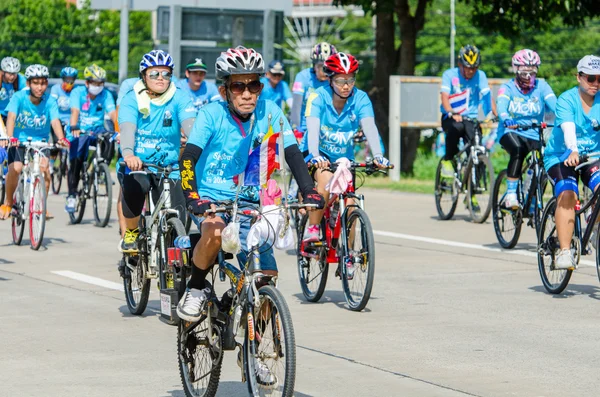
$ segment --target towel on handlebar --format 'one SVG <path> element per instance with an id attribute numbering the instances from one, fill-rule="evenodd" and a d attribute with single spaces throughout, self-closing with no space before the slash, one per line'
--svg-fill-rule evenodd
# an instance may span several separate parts
<path id="1" fill-rule="evenodd" d="M 263 206 L 276 204 L 278 206 L 281 202 L 281 198 L 282 194 L 281 190 L 278 186 L 276 181 L 273 179 L 268 179 L 266 188 L 261 188 L 260 193 L 261 202 Z"/>
<path id="2" fill-rule="evenodd" d="M 176 89 L 175 84 L 171 82 L 167 91 L 157 98 L 151 99 L 147 93 L 147 89 L 142 80 L 139 80 L 134 86 L 134 90 L 136 97 L 138 105 L 138 109 L 143 116 L 143 118 L 147 118 L 150 114 L 150 105 L 151 103 L 157 106 L 162 106 L 166 104 L 176 93 Z"/>
<path id="3" fill-rule="evenodd" d="M 352 180 L 352 174 L 350 170 L 351 162 L 346 158 L 341 158 L 336 161 L 338 167 L 331 179 L 326 188 L 330 193 L 335 194 L 340 194 L 345 192 Z"/>
<path id="4" fill-rule="evenodd" d="M 281 207 L 274 205 L 267 205 L 262 207 L 262 214 L 260 219 L 252 225 L 248 234 L 246 243 L 247 245 L 247 250 L 251 250 L 255 246 L 262 246 L 264 243 L 269 245 L 274 244 L 275 248 L 282 250 L 288 249 L 292 247 L 294 243 L 293 235 L 288 220 L 286 223 L 286 216 Z"/>

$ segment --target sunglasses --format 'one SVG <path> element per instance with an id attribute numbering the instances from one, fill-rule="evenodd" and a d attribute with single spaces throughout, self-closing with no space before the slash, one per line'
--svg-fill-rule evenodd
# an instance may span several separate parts
<path id="1" fill-rule="evenodd" d="M 533 77 L 537 76 L 537 72 L 535 71 L 519 71 L 516 73 L 520 76 L 519 77 L 525 78 L 529 78 L 533 76 Z"/>
<path id="2" fill-rule="evenodd" d="M 247 88 L 250 93 L 255 94 L 259 92 L 262 88 L 262 84 L 259 80 L 255 80 L 246 84 L 242 82 L 234 82 L 230 83 L 228 87 L 230 91 L 234 94 L 242 94 Z"/>
<path id="3" fill-rule="evenodd" d="M 168 71 L 161 71 L 161 72 L 154 70 L 155 71 L 151 71 L 148 73 L 148 77 L 153 80 L 159 79 L 157 78 L 160 76 L 161 76 L 166 80 L 170 80 L 172 76 L 172 73 Z"/>
<path id="4" fill-rule="evenodd" d="M 339 78 L 333 79 L 333 82 L 336 86 L 341 87 L 342 87 L 347 84 L 351 86 L 355 84 L 356 78 L 352 77 L 347 79 Z"/>
<path id="5" fill-rule="evenodd" d="M 600 83 L 600 75 L 587 75 L 583 73 L 580 72 L 579 75 L 582 77 L 586 77 L 586 81 L 591 84 L 592 83 L 599 81 Z"/>

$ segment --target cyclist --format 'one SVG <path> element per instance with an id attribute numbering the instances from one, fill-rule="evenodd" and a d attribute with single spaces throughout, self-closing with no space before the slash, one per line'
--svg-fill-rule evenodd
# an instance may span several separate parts
<path id="1" fill-rule="evenodd" d="M 216 62 L 216 77 L 224 82 L 218 89 L 225 101 L 211 103 L 200 110 L 180 162 L 182 173 L 182 185 L 188 208 L 193 214 L 203 216 L 199 218 L 193 217 L 201 232 L 201 238 L 194 250 L 192 274 L 186 291 L 177 308 L 178 317 L 188 321 L 197 321 L 207 297 L 206 277 L 215 261 L 221 245 L 221 232 L 229 220 L 226 216 L 205 213 L 213 207 L 215 201 L 234 199 L 236 191 L 232 177 L 225 175 L 224 171 L 247 134 L 255 144 L 272 127 L 274 131 L 280 131 L 280 121 L 283 121 L 283 136 L 286 160 L 301 188 L 305 203 L 315 203 L 322 209 L 324 200 L 316 191 L 296 142 L 290 126 L 280 108 L 273 102 L 258 99 L 262 88 L 260 78 L 264 72 L 263 56 L 254 50 L 240 46 L 221 53 Z M 277 268 L 273 252 L 271 248 L 261 254 L 261 267 L 266 275 L 277 275 Z M 247 185 L 241 193 L 243 201 L 258 204 L 258 190 Z M 241 221 L 241 241 L 243 247 L 250 227 L 249 222 Z M 241 267 L 245 262 L 245 256 L 242 252 L 238 257 Z"/>
<path id="2" fill-rule="evenodd" d="M 578 193 L 578 180 L 580 174 L 584 184 L 594 192 L 600 184 L 600 160 L 585 166 L 577 172 L 574 168 L 579 164 L 579 155 L 599 151 L 600 147 L 600 97 L 598 93 L 600 85 L 600 57 L 588 54 L 577 63 L 577 77 L 578 85 L 560 95 L 556 105 L 556 115 L 555 126 L 550 135 L 544 155 L 544 165 L 554 186 L 554 194 L 557 198 L 557 205 L 555 215 L 556 228 L 561 251 L 554 262 L 557 269 L 570 269 L 576 266 L 575 261 L 570 249 L 574 229 L 575 209 Z"/>
<path id="3" fill-rule="evenodd" d="M 69 190 L 65 208 L 67 212 L 74 213 L 77 203 L 76 195 L 82 166 L 87 156 L 90 144 L 94 144 L 96 139 L 93 134 L 104 131 L 104 117 L 107 113 L 114 125 L 117 123 L 115 107 L 115 103 L 111 93 L 103 89 L 106 78 L 106 70 L 94 64 L 84 69 L 85 86 L 77 87 L 72 91 L 70 100 L 71 112 L 70 127 L 71 149 L 69 153 L 70 161 L 68 180 Z M 82 130 L 89 134 L 80 136 Z"/>
<path id="4" fill-rule="evenodd" d="M 23 75 L 19 73 L 21 69 L 21 65 L 18 59 L 11 57 L 4 57 L 0 63 L 0 79 L 1 83 L 0 92 L 0 114 L 5 125 L 6 125 L 7 113 L 6 107 L 15 92 L 27 88 L 26 79 Z"/>
<path id="5" fill-rule="evenodd" d="M 69 144 L 64 137 L 59 118 L 58 106 L 55 99 L 45 94 L 48 84 L 49 73 L 46 66 L 35 64 L 28 67 L 25 72 L 26 84 L 29 89 L 15 93 L 6 109 L 8 113 L 6 129 L 11 145 L 8 151 L 8 158 L 9 170 L 6 179 L 6 191 L 5 204 L 0 207 L 0 219 L 6 219 L 11 211 L 14 193 L 17 187 L 19 175 L 22 171 L 25 154 L 25 149 L 16 147 L 19 142 L 25 142 L 30 136 L 34 142 L 49 140 L 51 126 L 58 139 L 58 143 L 67 148 Z M 47 194 L 50 184 L 50 178 L 47 158 L 43 157 L 40 160 L 40 169 L 44 174 Z M 47 211 L 47 219 L 52 217 Z"/>
<path id="6" fill-rule="evenodd" d="M 556 97 L 551 88 L 545 81 L 536 78 L 541 61 L 539 56 L 535 51 L 524 49 L 515 53 L 512 59 L 512 66 L 515 78 L 502 85 L 498 91 L 497 106 L 499 116 L 498 139 L 503 148 L 511 155 L 507 168 L 507 189 L 504 204 L 507 208 L 517 209 L 519 205 L 519 200 L 517 196 L 517 186 L 521 173 L 524 159 L 529 152 L 540 149 L 539 135 L 537 129 L 515 130 L 520 126 L 526 126 L 531 125 L 532 121 L 539 123 L 543 122 L 545 110 L 556 112 Z M 532 210 L 535 204 L 532 200 Z"/>
<path id="7" fill-rule="evenodd" d="M 442 177 L 454 178 L 454 169 L 453 158 L 458 152 L 459 141 L 461 137 L 465 140 L 474 139 L 475 131 L 474 123 L 468 120 L 463 120 L 463 116 L 471 118 L 476 118 L 478 114 L 478 109 L 481 103 L 485 117 L 491 112 L 497 117 L 496 108 L 492 98 L 486 75 L 483 71 L 479 70 L 481 59 L 480 51 L 474 45 L 466 45 L 460 49 L 458 59 L 458 67 L 446 70 L 442 77 L 440 110 L 442 115 L 441 119 L 442 127 L 446 134 L 445 156 L 442 162 Z"/>
<path id="8" fill-rule="evenodd" d="M 266 76 L 267 77 L 260 78 L 264 88 L 261 92 L 260 99 L 265 100 L 270 100 L 274 102 L 283 109 L 284 101 L 291 110 L 293 102 L 292 95 L 288 85 L 283 79 L 285 73 L 282 62 L 274 59 L 268 66 Z"/>
<path id="9" fill-rule="evenodd" d="M 383 155 L 378 131 L 375 123 L 372 103 L 365 92 L 355 87 L 356 75 L 359 69 L 359 64 L 354 56 L 344 53 L 336 53 L 326 60 L 324 66 L 324 73 L 329 77 L 329 86 L 321 87 L 309 96 L 306 112 L 307 136 L 310 164 L 316 166 L 313 176 L 319 192 L 327 201 L 329 197 L 329 193 L 326 188 L 333 175 L 328 169 L 330 163 L 344 157 L 350 160 L 354 160 L 354 146 L 353 137 L 360 126 L 371 148 L 375 164 L 382 168 L 388 167 L 389 162 Z M 305 231 L 304 242 L 320 241 L 320 224 L 324 211 L 314 211 L 309 216 L 309 225 Z"/>
<path id="10" fill-rule="evenodd" d="M 190 60 L 186 66 L 186 79 L 179 80 L 177 83 L 177 87 L 181 89 L 185 94 L 189 96 L 197 110 L 208 103 L 221 100 L 221 97 L 215 84 L 205 80 L 207 71 L 207 67 L 201 58 L 195 58 Z"/>
<path id="11" fill-rule="evenodd" d="M 63 84 L 57 84 L 51 87 L 50 95 L 56 99 L 58 105 L 60 121 L 65 126 L 70 125 L 71 110 L 70 103 L 70 95 L 74 87 L 75 81 L 78 75 L 78 70 L 72 67 L 66 67 L 61 70 L 60 75 Z"/>

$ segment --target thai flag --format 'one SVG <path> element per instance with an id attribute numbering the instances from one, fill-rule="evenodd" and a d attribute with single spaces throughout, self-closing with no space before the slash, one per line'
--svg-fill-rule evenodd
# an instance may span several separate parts
<path id="1" fill-rule="evenodd" d="M 463 91 L 449 96 L 449 102 L 453 110 L 453 113 L 457 113 L 459 114 L 464 112 L 468 109 L 469 95 L 469 90 L 465 90 Z"/>
<path id="2" fill-rule="evenodd" d="M 269 130 L 264 136 L 260 144 L 249 153 L 247 162 L 243 171 L 240 175 L 244 176 L 242 184 L 245 186 L 259 186 L 266 187 L 269 178 L 275 169 L 280 168 L 279 157 L 279 147 L 278 143 L 279 133 L 274 133 L 272 126 L 269 126 Z M 237 174 L 233 179 L 236 184 L 240 183 Z"/>

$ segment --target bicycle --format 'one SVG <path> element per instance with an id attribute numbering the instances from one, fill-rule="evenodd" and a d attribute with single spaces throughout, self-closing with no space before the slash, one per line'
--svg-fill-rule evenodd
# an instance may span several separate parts
<path id="1" fill-rule="evenodd" d="M 25 148 L 24 165 L 13 198 L 13 209 L 11 213 L 13 242 L 17 245 L 21 244 L 24 232 L 26 222 L 29 222 L 30 240 L 31 249 L 38 251 L 42 244 L 45 229 L 46 215 L 46 187 L 43 173 L 40 170 L 40 157 L 47 157 L 43 152 L 55 148 L 55 146 L 44 141 L 38 142 L 33 142 L 30 136 L 26 142 L 19 143 L 18 148 Z"/>
<path id="2" fill-rule="evenodd" d="M 82 167 L 77 190 L 77 204 L 74 212 L 69 214 L 71 224 L 78 224 L 82 221 L 86 206 L 86 202 L 89 198 L 93 200 L 93 213 L 95 221 L 95 225 L 99 227 L 106 227 L 110 219 L 112 203 L 112 181 L 108 164 L 109 160 L 104 158 L 103 154 L 105 145 L 111 145 L 114 138 L 113 133 L 107 131 L 95 134 L 97 139 L 96 145 L 90 145 L 89 149 L 93 154 L 87 156 Z M 80 136 L 91 135 L 91 132 L 81 131 Z"/>
<path id="3" fill-rule="evenodd" d="M 518 242 L 522 225 L 524 219 L 529 219 L 527 226 L 534 227 L 537 236 L 546 199 L 544 195 L 549 181 L 543 163 L 543 148 L 545 144 L 543 133 L 545 129 L 554 127 L 553 125 L 532 123 L 526 126 L 521 126 L 516 130 L 538 129 L 539 139 L 541 146 L 539 150 L 534 150 L 527 155 L 522 171 L 525 176 L 519 179 L 517 193 L 520 205 L 518 209 L 507 208 L 503 205 L 506 194 L 507 169 L 502 170 L 496 178 L 492 195 L 492 217 L 496 236 L 500 245 L 506 249 L 514 248 Z M 530 170 L 532 175 L 527 176 Z"/>
<path id="4" fill-rule="evenodd" d="M 5 181 L 5 177 L 6 179 L 5 173 L 6 161 L 5 161 L 1 163 L 0 164 L 0 205 L 4 204 L 5 196 L 6 192 Z"/>
<path id="5" fill-rule="evenodd" d="M 228 278 L 231 285 L 219 301 L 214 291 L 215 272 L 212 272 L 212 293 L 198 322 L 181 321 L 178 328 L 178 361 L 180 374 L 186 397 L 215 396 L 219 382 L 224 351 L 239 349 L 238 364 L 242 370 L 242 381 L 247 383 L 249 394 L 253 396 L 293 396 L 296 368 L 295 336 L 290 312 L 283 296 L 277 288 L 277 276 L 265 276 L 261 271 L 260 246 L 255 244 L 249 250 L 244 268 L 240 269 L 226 261 L 234 256 L 220 250 L 217 259 L 219 278 L 223 282 Z M 237 205 L 237 200 L 233 202 L 219 202 L 215 213 L 228 213 L 235 219 L 238 212 L 255 219 L 264 214 L 258 210 Z M 175 249 L 176 264 L 191 271 L 190 255 L 200 238 L 199 233 L 190 235 L 190 246 Z M 275 377 L 275 384 L 261 385 L 257 379 L 257 358 L 264 364 L 271 363 L 270 371 Z M 289 204 L 278 208 L 287 215 L 289 208 L 308 208 L 314 205 Z M 243 344 L 238 342 L 235 338 L 243 338 Z"/>
<path id="6" fill-rule="evenodd" d="M 448 220 L 453 217 L 458 203 L 458 197 L 461 192 L 466 193 L 466 204 L 473 222 L 482 223 L 486 221 L 490 213 L 492 204 L 488 196 L 486 203 L 485 195 L 490 195 L 494 182 L 494 170 L 486 148 L 481 145 L 482 130 L 480 120 L 464 117 L 463 120 L 474 123 L 475 136 L 472 142 L 468 142 L 454 157 L 452 161 L 455 166 L 455 172 L 453 178 L 442 177 L 443 157 L 439 163 L 436 171 L 435 182 L 435 200 L 437 212 L 441 220 Z M 444 195 L 450 196 L 444 199 Z"/>
<path id="7" fill-rule="evenodd" d="M 326 206 L 321 225 L 323 239 L 318 242 L 306 243 L 301 240 L 308 225 L 308 215 L 303 216 L 300 220 L 298 227 L 297 264 L 301 289 L 308 302 L 318 302 L 323 295 L 327 281 L 329 265 L 334 263 L 338 265 L 336 273 L 341 279 L 345 298 L 350 311 L 362 311 L 367 304 L 373 287 L 375 264 L 375 246 L 373 232 L 370 220 L 364 209 L 364 196 L 356 193 L 356 171 L 362 169 L 367 176 L 382 171 L 372 161 L 363 163 L 351 162 L 352 181 L 343 194 L 332 194 Z M 332 172 L 338 167 L 337 163 L 332 163 L 331 168 Z"/>
<path id="8" fill-rule="evenodd" d="M 558 269 L 554 268 L 556 256 L 560 249 L 554 217 L 557 202 L 557 198 L 553 197 L 548 203 L 543 213 L 538 236 L 538 248 L 537 252 L 539 272 L 544 286 L 549 293 L 558 294 L 562 292 L 568 284 L 574 269 Z M 593 230 L 597 227 L 596 220 L 600 212 L 600 205 L 596 204 L 600 195 L 600 189 L 596 189 L 589 200 L 582 206 L 578 200 L 575 210 L 575 226 L 571 244 L 571 249 L 578 264 L 582 255 L 588 255 L 592 253 L 589 244 Z M 600 158 L 600 151 L 582 155 L 581 154 L 579 164 L 574 170 L 578 170 Z M 600 280 L 600 252 L 596 248 L 596 267 Z M 582 214 L 589 222 L 582 232 Z M 597 248 L 600 238 L 600 233 L 595 235 Z"/>
<path id="9" fill-rule="evenodd" d="M 173 170 L 172 166 L 164 167 L 153 164 L 143 163 L 143 172 L 154 170 L 159 174 L 159 185 L 162 185 L 162 192 L 155 204 L 151 198 L 151 191 L 145 195 L 145 210 L 140 219 L 139 223 L 138 254 L 125 255 L 134 259 L 135 265 L 131 264 L 129 260 L 125 260 L 124 277 L 123 276 L 124 291 L 128 308 L 131 314 L 138 315 L 144 314 L 149 298 L 151 280 L 156 278 L 161 297 L 161 313 L 168 323 L 172 325 L 177 323 L 178 319 L 175 313 L 177 303 L 185 291 L 186 283 L 185 269 L 175 268 L 168 265 L 168 249 L 174 246 L 174 242 L 177 237 L 186 235 L 184 226 L 178 216 L 178 211 L 172 208 L 171 199 L 171 187 L 169 183 L 169 176 Z M 125 162 L 121 161 L 120 166 L 126 166 Z"/>
<path id="10" fill-rule="evenodd" d="M 68 174 L 69 153 L 67 149 L 61 149 L 51 169 L 52 190 L 55 195 L 61 194 L 60 193 L 63 178 L 67 178 Z"/>

